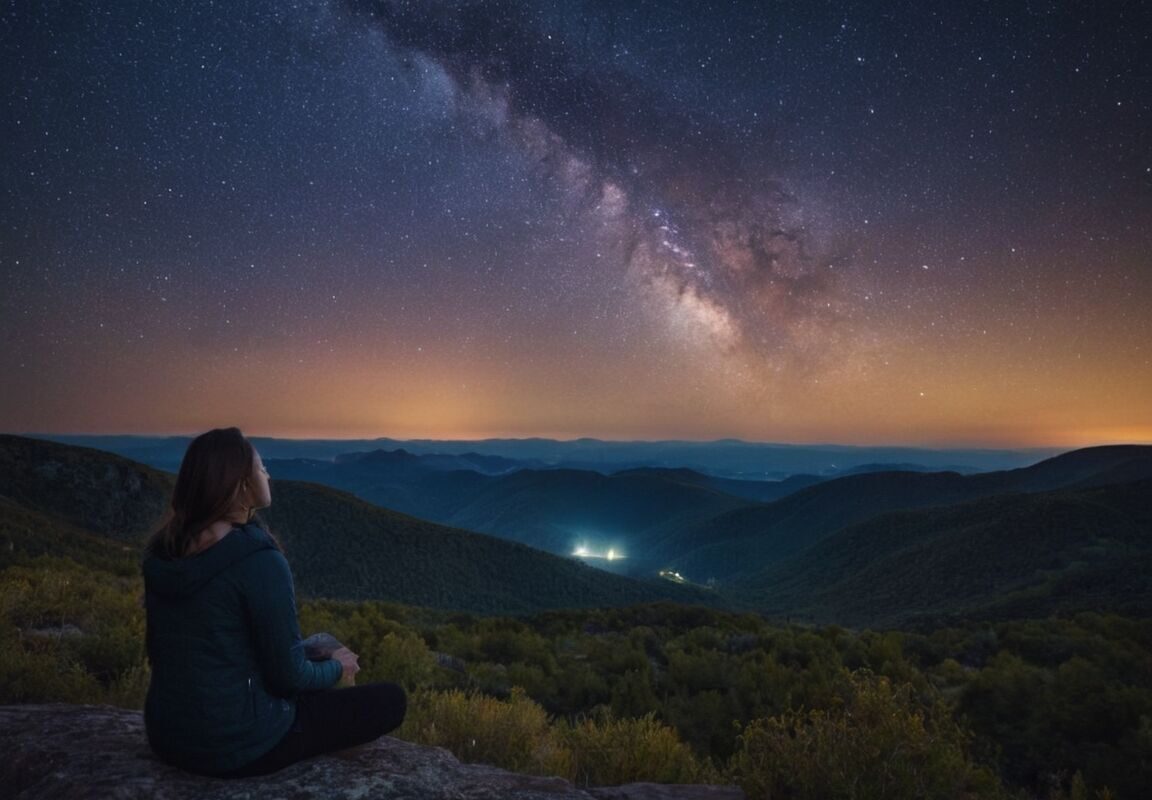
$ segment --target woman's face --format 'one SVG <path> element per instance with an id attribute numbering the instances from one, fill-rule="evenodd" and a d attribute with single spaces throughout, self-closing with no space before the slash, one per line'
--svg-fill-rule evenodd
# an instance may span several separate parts
<path id="1" fill-rule="evenodd" d="M 248 480 L 248 491 L 252 509 L 268 508 L 271 503 L 271 497 L 269 475 L 263 464 L 259 454 L 254 452 L 252 473 Z"/>

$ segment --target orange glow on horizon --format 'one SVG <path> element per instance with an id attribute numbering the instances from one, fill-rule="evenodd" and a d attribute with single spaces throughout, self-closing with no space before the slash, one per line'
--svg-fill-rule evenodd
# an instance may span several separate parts
<path id="1" fill-rule="evenodd" d="M 1069 342 L 1059 338 L 1026 351 L 1006 344 L 966 350 L 948 339 L 929 348 L 913 338 L 895 338 L 856 347 L 849 342 L 838 356 L 809 364 L 765 364 L 746 352 L 719 353 L 704 343 L 652 339 L 617 354 L 618 343 L 581 338 L 474 342 L 465 353 L 437 341 L 418 349 L 393 340 L 370 344 L 349 337 L 309 348 L 277 340 L 253 345 L 233 358 L 205 354 L 180 338 L 145 357 L 120 349 L 62 367 L 59 376 L 34 363 L 48 377 L 0 400 L 0 417 L 6 430 L 34 433 L 192 434 L 221 425 L 237 425 L 251 435 L 283 438 L 480 440 L 494 438 L 599 439 L 609 441 L 711 441 L 728 438 L 754 442 L 962 448 L 1070 448 L 1113 443 L 1152 443 L 1152 372 L 1131 364 L 1132 355 L 1097 344 L 1094 359 L 1066 361 Z M 84 391 L 63 391 L 54 386 L 82 386 Z"/>

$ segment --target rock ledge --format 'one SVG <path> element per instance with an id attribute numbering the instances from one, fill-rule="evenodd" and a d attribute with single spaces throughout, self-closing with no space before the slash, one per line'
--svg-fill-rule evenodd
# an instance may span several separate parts
<path id="1" fill-rule="evenodd" d="M 141 713 L 109 706 L 50 705 L 0 706 L 0 796 L 20 799 L 89 800 L 114 797 L 118 800 L 258 800 L 264 798 L 303 800 L 562 800 L 743 800 L 744 793 L 736 787 L 669 785 L 640 783 L 580 790 L 563 779 L 527 776 L 487 766 L 462 764 L 448 751 L 385 737 L 367 746 L 302 762 L 270 776 L 236 780 L 220 780 L 191 775 L 156 760 L 147 747 Z"/>

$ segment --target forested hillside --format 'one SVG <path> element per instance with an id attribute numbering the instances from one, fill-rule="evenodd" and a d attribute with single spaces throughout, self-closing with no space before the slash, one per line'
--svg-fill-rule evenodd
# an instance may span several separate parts
<path id="1" fill-rule="evenodd" d="M 273 506 L 264 513 L 272 529 L 280 536 L 302 590 L 310 595 L 349 599 L 378 599 L 432 607 L 488 613 L 521 613 L 548 608 L 588 607 L 673 599 L 683 602 L 717 603 L 715 594 L 702 589 L 659 580 L 635 581 L 513 542 L 435 524 L 376 507 L 347 494 L 316 485 L 278 482 Z"/>
<path id="2" fill-rule="evenodd" d="M 836 531 L 794 559 L 738 588 L 777 616 L 650 600 L 667 590 L 679 599 L 725 602 L 726 594 L 630 581 L 511 543 L 395 514 L 326 487 L 277 481 L 269 517 L 296 572 L 304 632 L 330 631 L 360 653 L 364 680 L 396 679 L 413 694 L 412 710 L 401 736 L 450 748 L 463 758 L 600 785 L 631 780 L 737 782 L 753 797 L 1020 798 L 1142 798 L 1152 779 L 1152 632 L 1148 560 L 1151 487 L 1146 479 L 1102 486 L 1099 475 L 1140 476 L 1140 460 L 1087 457 L 1057 477 L 1070 489 L 989 497 L 940 507 L 886 513 Z M 99 452 L 2 436 L 0 459 L 0 702 L 94 702 L 139 707 L 148 681 L 138 569 L 141 542 L 165 504 L 172 476 Z"/>
<path id="3" fill-rule="evenodd" d="M 1152 478 L 1152 446 L 1109 446 L 1074 451 L 1022 469 L 973 475 L 950 473 L 878 472 L 832 479 L 801 490 L 773 503 L 743 507 L 725 512 L 697 526 L 686 528 L 657 546 L 663 551 L 680 553 L 669 561 L 685 575 L 716 578 L 723 583 L 747 581 L 774 563 L 790 558 L 846 527 L 861 523 L 886 512 L 956 505 L 983 498 L 1071 488 L 1085 488 Z M 1005 498 L 1004 505 L 1016 502 Z"/>
<path id="4" fill-rule="evenodd" d="M 487 533 L 567 556 L 579 542 L 613 546 L 629 558 L 604 566 L 636 576 L 651 576 L 661 569 L 674 569 L 696 583 L 746 584 L 771 565 L 794 556 L 844 528 L 892 511 L 948 506 L 1001 495 L 1094 487 L 1152 477 L 1152 448 L 1136 446 L 1115 446 L 1077 450 L 1022 469 L 965 475 L 954 472 L 872 470 L 833 479 L 801 474 L 782 481 L 736 481 L 712 477 L 687 469 L 634 468 L 613 474 L 567 469 L 522 469 L 503 475 L 484 474 L 473 469 L 444 470 L 442 466 L 465 463 L 397 451 L 353 454 L 330 462 L 300 460 L 272 462 L 273 475 L 302 477 L 345 489 L 374 503 L 442 523 Z"/>
<path id="5" fill-rule="evenodd" d="M 322 486 L 277 480 L 273 489 L 273 506 L 264 513 L 269 526 L 283 542 L 304 593 L 342 599 L 375 599 L 487 613 L 521 613 L 549 608 L 604 606 L 669 599 L 685 602 L 717 602 L 713 592 L 660 580 L 635 581 L 508 541 L 435 524 L 376 507 L 350 495 Z M 73 557 L 82 562 L 99 552 L 91 537 L 102 536 L 117 540 L 137 555 L 148 533 L 160 520 L 174 477 L 109 453 L 4 435 L 0 439 L 0 486 L 7 487 L 0 499 L 0 548 L 12 564 L 43 553 Z"/>
<path id="6" fill-rule="evenodd" d="M 442 470 L 429 465 L 427 458 L 409 454 L 376 452 L 328 463 L 310 461 L 270 462 L 272 474 L 303 478 L 342 488 L 370 502 L 444 524 L 491 534 L 564 556 L 571 554 L 578 542 L 611 542 L 629 558 L 612 568 L 635 575 L 653 575 L 667 563 L 667 554 L 651 546 L 671 532 L 754 502 L 724 489 L 735 488 L 750 494 L 771 494 L 773 483 L 714 479 L 691 471 L 631 470 L 612 475 L 586 470 L 558 469 L 522 469 L 506 475 L 485 475 L 472 470 Z M 789 489 L 810 482 L 802 480 L 789 483 Z"/>
<path id="7" fill-rule="evenodd" d="M 959 620 L 1021 618 L 1090 610 L 1152 616 L 1152 479 L 1090 489 L 998 496 L 941 508 L 887 513 L 839 531 L 794 558 L 780 562 L 732 587 L 734 593 L 745 592 L 749 603 L 764 612 L 852 625 L 939 625 Z"/>

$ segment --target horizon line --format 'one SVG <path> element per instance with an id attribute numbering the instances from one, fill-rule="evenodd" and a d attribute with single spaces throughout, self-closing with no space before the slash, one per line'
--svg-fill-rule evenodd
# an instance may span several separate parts
<path id="1" fill-rule="evenodd" d="M 400 443 L 444 442 L 449 443 L 526 442 L 536 441 L 569 444 L 585 441 L 619 445 L 636 444 L 677 444 L 702 445 L 732 443 L 741 445 L 810 448 L 876 449 L 999 451 L 1063 451 L 1103 446 L 1152 444 L 1152 440 L 1146 441 L 1109 441 L 1090 444 L 998 445 L 972 443 L 914 444 L 890 442 L 859 444 L 848 444 L 825 440 L 808 442 L 757 440 L 726 436 L 709 439 L 669 438 L 653 439 L 620 439 L 591 436 L 576 436 L 569 438 L 536 435 L 530 436 L 489 436 L 477 438 L 459 437 L 451 438 L 374 436 L 283 436 L 246 433 L 247 438 L 294 442 L 375 442 L 386 441 Z M 32 431 L 7 434 L 32 438 L 65 437 L 161 439 L 190 439 L 203 432 L 189 433 L 109 433 Z"/>

